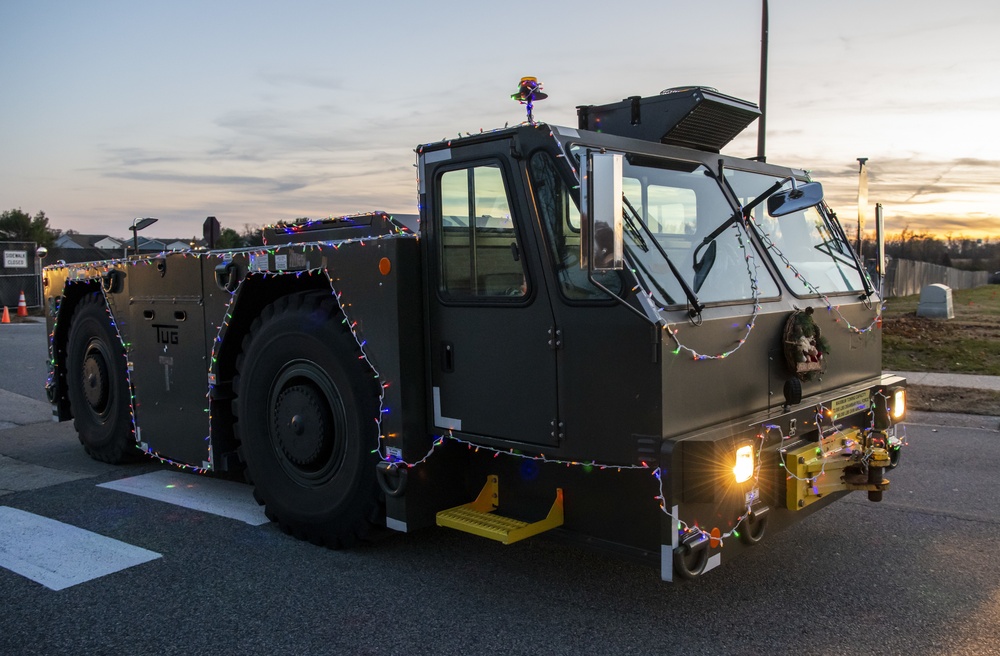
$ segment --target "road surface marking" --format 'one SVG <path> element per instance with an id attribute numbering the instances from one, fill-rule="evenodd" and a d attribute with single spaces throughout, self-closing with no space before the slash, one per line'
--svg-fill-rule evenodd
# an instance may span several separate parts
<path id="1" fill-rule="evenodd" d="M 269 522 L 262 507 L 254 500 L 251 486 L 239 483 L 210 478 L 205 476 L 177 471 L 160 470 L 151 473 L 99 484 L 98 487 L 119 491 L 237 520 L 255 526 L 263 525 Z"/>
<path id="2" fill-rule="evenodd" d="M 0 506 L 0 566 L 53 590 L 60 590 L 160 558 L 161 554 L 138 547 L 64 523 L 10 507 Z"/>

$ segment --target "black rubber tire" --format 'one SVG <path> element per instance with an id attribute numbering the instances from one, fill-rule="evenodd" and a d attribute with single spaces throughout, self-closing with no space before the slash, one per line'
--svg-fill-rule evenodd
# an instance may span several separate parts
<path id="1" fill-rule="evenodd" d="M 135 459 L 138 455 L 131 414 L 131 393 L 128 382 L 126 354 L 120 338 L 112 326 L 103 296 L 99 291 L 83 297 L 72 314 L 67 342 L 66 371 L 67 393 L 74 419 L 74 426 L 86 452 L 96 460 L 116 464 Z"/>
<path id="2" fill-rule="evenodd" d="M 309 293 L 283 297 L 265 308 L 253 324 L 237 361 L 236 435 L 240 441 L 240 453 L 255 488 L 255 497 L 265 508 L 266 515 L 295 537 L 333 548 L 349 547 L 366 537 L 373 526 L 384 522 L 384 499 L 378 487 L 376 475 L 377 455 L 371 452 L 377 447 L 378 387 L 370 368 L 360 359 L 358 346 L 345 324 L 336 301 L 327 293 Z"/>

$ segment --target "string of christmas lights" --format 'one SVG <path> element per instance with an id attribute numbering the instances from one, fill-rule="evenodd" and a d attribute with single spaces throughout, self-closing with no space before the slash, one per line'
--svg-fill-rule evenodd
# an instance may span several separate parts
<path id="1" fill-rule="evenodd" d="M 705 539 L 715 539 L 723 547 L 724 540 L 734 536 L 739 537 L 738 527 L 752 512 L 752 505 L 748 503 L 745 511 L 732 524 L 732 529 L 716 537 L 699 526 L 691 526 L 672 513 L 666 505 L 661 472 L 660 468 L 656 468 L 652 474 L 659 480 L 659 495 L 655 497 L 662 512 L 676 522 L 681 535 L 685 537 L 693 533 L 699 533 Z M 855 447 L 858 443 L 842 434 L 843 426 L 830 422 L 835 431 L 826 438 L 842 435 L 848 443 L 837 449 L 823 452 L 824 462 L 820 471 L 814 476 L 806 478 L 798 477 L 787 470 L 784 458 L 787 448 L 781 448 L 777 450 L 779 457 L 779 466 L 786 471 L 786 480 L 799 480 L 812 485 L 814 493 L 819 493 L 814 483 L 825 474 L 826 459 L 846 449 Z M 780 441 L 790 440 L 793 436 L 785 436 L 780 426 L 773 424 L 763 424 L 763 431 L 756 435 L 759 442 L 755 459 L 755 470 L 753 475 L 754 489 L 759 483 L 760 468 L 762 464 L 761 452 L 768 435 L 772 430 L 778 431 Z M 817 407 L 815 427 L 821 436 L 824 432 L 821 423 L 824 417 L 830 415 L 830 410 L 821 404 Z M 867 429 L 870 434 L 875 431 L 875 400 L 871 399 L 867 405 L 870 425 Z M 890 439 L 887 448 L 901 448 L 909 444 L 904 434 L 903 438 Z M 870 447 L 858 460 L 865 463 L 871 458 L 873 451 Z M 888 397 L 881 392 L 876 392 L 876 396 L 888 401 Z"/>
<path id="2" fill-rule="evenodd" d="M 515 449 L 503 449 L 491 447 L 460 438 L 455 435 L 450 429 L 447 433 L 436 437 L 431 447 L 428 451 L 420 460 L 410 463 L 394 457 L 384 458 L 389 462 L 411 468 L 427 460 L 432 453 L 447 440 L 462 444 L 477 453 L 482 450 L 488 453 L 492 453 L 494 458 L 504 455 L 545 464 L 554 464 L 569 467 L 582 467 L 586 472 L 593 469 L 604 470 L 614 470 L 618 472 L 629 470 L 647 470 L 651 468 L 646 462 L 636 465 L 610 464 L 593 461 L 579 461 L 546 457 L 543 452 L 536 455 L 525 454 Z"/>
<path id="3" fill-rule="evenodd" d="M 218 349 L 221 344 L 224 328 L 228 326 L 238 291 L 246 280 L 253 276 L 272 277 L 280 275 L 311 275 L 322 272 L 326 275 L 331 285 L 331 291 L 346 318 L 346 309 L 333 285 L 329 272 L 324 268 L 290 271 L 251 271 L 238 284 L 227 301 L 224 315 L 212 344 L 207 386 L 205 411 L 208 416 L 209 430 L 205 438 L 208 467 L 175 461 L 160 454 L 147 445 L 143 447 L 138 438 L 142 431 L 135 418 L 135 401 L 128 364 L 131 347 L 119 331 L 103 282 L 103 275 L 126 266 L 152 265 L 157 257 L 174 256 L 202 258 L 213 257 L 224 260 L 238 254 L 256 257 L 275 254 L 279 247 L 288 249 L 299 248 L 304 253 L 325 248 L 339 249 L 353 244 L 364 246 L 369 242 L 392 238 L 418 238 L 405 228 L 389 234 L 371 237 L 277 245 L 263 248 L 253 247 L 223 251 L 171 251 L 148 257 L 132 259 L 124 258 L 91 262 L 50 265 L 47 270 L 67 270 L 67 284 L 96 284 L 101 290 L 109 320 L 121 345 L 126 362 L 126 371 L 132 429 L 137 448 L 153 458 L 181 469 L 204 473 L 213 469 L 211 393 L 215 385 Z M 56 318 L 49 336 L 49 368 L 47 385 L 54 385 L 56 362 L 54 341 L 63 297 L 56 300 Z M 362 359 L 371 367 L 377 379 L 378 373 L 364 351 L 365 342 L 359 339 L 356 329 L 357 322 L 348 322 L 351 333 L 357 341 L 362 352 Z M 380 386 L 380 414 L 376 421 L 379 432 L 379 451 L 381 451 L 381 416 L 389 411 L 384 406 L 384 391 L 388 384 Z"/>
<path id="4" fill-rule="evenodd" d="M 229 321 L 232 317 L 233 306 L 238 293 L 249 275 L 239 280 L 232 291 L 227 290 L 230 295 L 226 302 L 223 319 L 218 326 L 215 338 L 213 339 L 209 361 L 208 381 L 206 395 L 206 401 L 208 417 L 208 434 L 205 439 L 208 443 L 208 462 L 214 467 L 212 436 L 213 417 L 211 396 L 217 382 L 217 374 L 216 367 L 218 356 L 218 351 L 222 342 L 222 333 L 229 325 Z"/>
<path id="5" fill-rule="evenodd" d="M 827 307 L 828 312 L 835 312 L 839 318 L 835 319 L 835 324 L 843 321 L 843 325 L 850 331 L 859 334 L 864 334 L 876 328 L 881 326 L 881 320 L 884 303 L 876 311 L 876 315 L 868 326 L 864 328 L 859 328 L 853 325 L 840 311 L 839 306 L 835 306 L 826 295 L 808 281 L 796 268 L 771 239 L 769 234 L 764 229 L 751 215 L 747 217 L 750 223 L 754 226 L 759 237 L 767 250 L 772 251 L 793 274 L 795 279 L 801 281 L 810 292 L 820 297 Z M 860 268 L 861 275 L 867 276 L 867 272 Z M 872 306 L 869 301 L 868 307 Z"/>
<path id="6" fill-rule="evenodd" d="M 734 222 L 732 226 L 736 233 L 737 240 L 744 257 L 751 288 L 753 308 L 749 321 L 745 323 L 746 331 L 742 338 L 738 339 L 735 348 L 713 355 L 705 355 L 681 343 L 677 335 L 679 329 L 671 328 L 670 324 L 664 324 L 663 328 L 675 343 L 677 347 L 672 354 L 679 354 L 682 349 L 691 353 L 694 360 L 724 359 L 737 351 L 745 344 L 754 328 L 759 314 L 762 309 L 759 303 L 759 291 L 758 282 L 759 266 L 754 255 L 752 248 L 748 250 L 739 227 L 739 223 Z"/>
<path id="7" fill-rule="evenodd" d="M 358 223 L 358 219 L 380 216 L 385 218 L 389 223 L 392 229 L 392 235 L 414 234 L 407 227 L 396 222 L 391 215 L 383 212 L 365 212 L 356 214 L 337 216 L 329 216 L 318 219 L 308 219 L 291 223 L 280 221 L 278 223 L 265 226 L 262 231 L 270 230 L 284 234 L 297 234 L 307 230 L 313 226 L 332 223 Z"/>
<path id="8" fill-rule="evenodd" d="M 631 465 L 610 464 L 550 458 L 541 453 L 537 455 L 525 454 L 513 449 L 500 449 L 479 444 L 456 437 L 450 430 L 446 435 L 436 436 L 426 454 L 417 461 L 407 462 L 396 456 L 386 443 L 388 439 L 383 432 L 383 418 L 389 411 L 385 404 L 386 391 L 390 384 L 381 380 L 381 375 L 368 355 L 358 322 L 351 319 L 341 293 L 337 290 L 329 270 L 325 267 L 296 271 L 266 271 L 249 273 L 230 294 L 223 319 L 219 326 L 211 351 L 208 389 L 206 395 L 208 401 L 209 433 L 206 439 L 210 466 L 212 461 L 211 428 L 211 394 L 215 379 L 218 351 L 223 331 L 232 317 L 233 305 L 244 282 L 252 276 L 258 275 L 267 277 L 321 273 L 326 276 L 333 297 L 336 301 L 344 322 L 357 345 L 360 359 L 369 367 L 374 378 L 380 382 L 378 415 L 374 418 L 378 443 L 373 451 L 382 460 L 412 468 L 424 463 L 446 439 L 459 443 L 476 452 L 484 450 L 496 457 L 504 455 L 547 464 L 605 470 L 649 470 L 649 464 Z M 759 267 L 753 255 L 748 252 L 741 233 L 737 227 L 737 238 L 744 255 L 753 293 L 754 310 L 747 325 L 747 332 L 734 349 L 713 356 L 703 355 L 682 344 L 667 324 L 663 325 L 678 346 L 674 353 L 684 350 L 691 352 L 695 360 L 724 358 L 736 351 L 744 344 L 755 324 L 759 311 L 759 290 L 756 277 Z M 751 505 L 734 521 L 732 529 L 716 537 L 697 526 L 690 526 L 667 510 L 663 488 L 662 471 L 658 466 L 651 473 L 658 480 L 659 494 L 656 498 L 662 511 L 671 517 L 685 534 L 695 531 L 720 542 L 739 533 L 737 529 L 752 512 Z M 94 268 L 106 272 L 123 265 L 150 265 L 155 258 L 130 260 L 126 259 L 80 264 L 65 268 L 71 269 L 71 279 L 66 284 L 100 281 L 101 274 L 89 271 Z M 304 253 L 325 247 L 337 249 L 354 243 L 365 247 L 365 240 L 371 241 L 388 237 L 408 236 L 415 237 L 412 233 L 400 232 L 383 236 L 298 244 L 281 244 L 281 248 L 301 248 Z M 222 253 L 210 251 L 178 251 L 170 254 L 197 257 L 213 256 L 221 259 L 233 253 L 243 253 L 259 257 L 276 253 L 278 246 L 268 248 L 248 248 Z M 758 444 L 753 479 L 755 486 L 759 483 L 762 449 L 768 433 L 777 426 L 767 425 L 763 433 L 757 434 Z M 174 461 L 159 454 L 147 446 L 143 451 L 151 457 L 171 465 L 204 474 L 209 469 Z M 129 349 L 115 322 L 105 288 L 101 286 L 106 311 L 121 344 L 127 361 Z M 49 383 L 54 382 L 55 370 L 54 339 L 56 330 L 54 325 L 49 344 L 50 360 Z M 133 436 L 139 435 L 134 412 L 135 400 L 131 393 L 132 385 L 129 376 L 130 408 Z M 772 250 L 801 278 L 781 252 L 757 227 L 767 247 Z M 824 407 L 820 406 L 816 423 L 818 431 Z M 870 430 L 874 430 L 874 402 L 869 410 L 872 417 Z M 846 323 L 853 331 L 863 333 L 870 329 L 860 330 Z M 779 449 L 781 466 L 784 467 L 783 450 Z M 829 309 L 834 308 L 827 297 L 823 296 Z M 576 173 L 566 156 L 567 165 Z M 809 289 L 816 290 L 806 282 Z M 62 268 L 57 265 L 48 268 Z"/>
<path id="9" fill-rule="evenodd" d="M 750 319 L 746 324 L 747 330 L 743 337 L 737 341 L 736 347 L 714 355 L 705 355 L 683 344 L 677 336 L 678 329 L 661 319 L 662 326 L 677 346 L 673 353 L 678 354 L 683 350 L 689 352 L 694 360 L 724 359 L 735 353 L 747 340 L 762 309 L 759 304 L 759 290 L 758 283 L 759 265 L 753 255 L 749 254 L 738 227 L 740 223 L 734 223 L 740 247 L 747 259 L 748 274 L 751 281 L 753 296 L 753 311 Z M 773 251 L 787 268 L 793 272 L 796 278 L 802 281 L 811 292 L 820 296 L 827 307 L 828 311 L 836 312 L 839 318 L 835 320 L 836 324 L 843 321 L 845 326 L 854 333 L 863 334 L 881 325 L 881 306 L 872 322 L 865 328 L 859 328 L 853 325 L 827 297 L 807 281 L 775 244 L 751 214 L 747 215 L 741 211 L 740 215 L 744 217 L 743 226 L 748 229 L 750 223 L 754 226 L 766 249 Z M 578 189 L 580 185 L 580 177 L 561 141 L 550 130 L 549 134 L 560 151 L 556 158 L 565 160 L 578 184 L 573 188 Z M 631 271 L 636 281 L 633 292 L 642 292 L 649 300 L 653 301 L 653 295 L 641 285 L 634 267 Z M 664 312 L 664 308 L 659 307 L 658 313 Z M 862 270 L 861 275 L 867 276 L 867 272 Z"/>
<path id="10" fill-rule="evenodd" d="M 745 323 L 746 331 L 742 338 L 738 339 L 734 348 L 712 355 L 701 354 L 696 350 L 683 344 L 677 336 L 679 328 L 674 328 L 662 317 L 663 307 L 658 307 L 659 322 L 675 344 L 674 354 L 678 354 L 683 350 L 688 351 L 695 360 L 723 359 L 730 356 L 746 343 L 762 309 L 759 303 L 759 293 L 758 277 L 760 268 L 752 248 L 748 249 L 740 229 L 740 223 L 734 223 L 732 227 L 735 231 L 738 244 L 744 256 L 751 288 L 753 307 L 749 320 Z M 579 172 L 573 164 L 573 159 L 568 155 L 562 142 L 555 135 L 551 129 L 549 133 L 559 152 L 555 158 L 564 160 L 577 184 L 572 188 L 579 189 L 581 182 Z M 652 303 L 654 295 L 643 287 L 635 268 L 630 268 L 635 284 L 632 288 L 633 293 L 642 292 Z M 744 223 L 743 228 L 747 228 Z"/>
<path id="11" fill-rule="evenodd" d="M 675 522 L 681 535 L 685 536 L 695 533 L 700 533 L 702 538 L 716 540 L 720 547 L 724 546 L 724 541 L 732 536 L 739 537 L 738 529 L 741 524 L 752 512 L 752 504 L 748 502 L 745 512 L 737 517 L 730 530 L 717 536 L 715 536 L 696 525 L 691 526 L 667 508 L 665 494 L 663 488 L 662 472 L 659 467 L 652 473 L 658 479 L 659 495 L 655 497 L 661 511 Z M 755 435 L 759 442 L 755 456 L 755 466 L 752 478 L 754 484 L 752 489 L 758 489 L 760 472 L 762 462 L 761 455 L 767 432 Z"/>

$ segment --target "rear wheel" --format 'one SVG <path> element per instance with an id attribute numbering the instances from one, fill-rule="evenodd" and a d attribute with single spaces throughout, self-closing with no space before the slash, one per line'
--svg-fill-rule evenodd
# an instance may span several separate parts
<path id="1" fill-rule="evenodd" d="M 359 357 L 358 346 L 344 324 L 336 301 L 328 294 L 309 293 L 282 298 L 266 308 L 252 326 L 237 364 L 237 435 L 241 442 L 240 452 L 255 487 L 255 495 L 271 519 L 294 536 L 331 547 L 349 546 L 365 536 L 383 514 L 376 474 L 377 456 L 371 452 L 377 444 L 378 388 L 371 371 Z"/>
<path id="2" fill-rule="evenodd" d="M 67 391 L 74 420 L 74 426 L 87 453 L 94 459 L 110 463 L 119 463 L 130 459 L 137 454 L 131 415 L 131 396 L 128 382 L 125 351 L 120 339 L 113 328 L 101 293 L 92 293 L 80 300 L 71 318 L 67 346 L 66 371 Z"/>

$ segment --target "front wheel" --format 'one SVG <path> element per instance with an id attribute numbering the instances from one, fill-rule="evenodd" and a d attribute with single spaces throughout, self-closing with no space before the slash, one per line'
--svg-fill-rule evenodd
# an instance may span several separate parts
<path id="1" fill-rule="evenodd" d="M 120 339 L 114 330 L 102 294 L 97 291 L 82 298 L 71 318 L 67 346 L 66 371 L 67 393 L 79 438 L 87 453 L 96 460 L 116 464 L 131 459 L 137 452 L 131 415 L 131 394 L 128 381 L 125 351 Z"/>
<path id="2" fill-rule="evenodd" d="M 253 325 L 237 362 L 237 435 L 241 442 L 240 452 L 255 487 L 255 495 L 269 517 L 294 536 L 331 547 L 351 546 L 366 534 L 384 513 L 376 477 L 377 458 L 372 452 L 377 445 L 378 387 L 371 370 L 360 360 L 356 342 L 344 324 L 336 301 L 328 294 L 309 293 L 285 297 L 267 307 Z"/>

